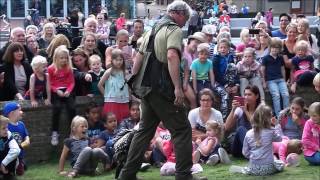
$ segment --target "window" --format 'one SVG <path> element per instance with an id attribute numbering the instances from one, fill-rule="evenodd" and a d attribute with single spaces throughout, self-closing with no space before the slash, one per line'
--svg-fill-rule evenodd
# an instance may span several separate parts
<path id="1" fill-rule="evenodd" d="M 68 14 L 68 16 L 70 16 L 72 11 L 74 10 L 78 10 L 84 14 L 84 0 L 67 0 Z"/>
<path id="2" fill-rule="evenodd" d="M 50 3 L 50 13 L 52 17 L 64 17 L 63 6 L 63 0 L 51 0 Z"/>
<path id="3" fill-rule="evenodd" d="M 125 13 L 127 19 L 129 16 L 129 10 L 130 4 L 128 0 L 116 0 L 118 1 L 112 0 L 106 0 L 106 4 L 108 11 L 109 18 L 110 17 L 114 17 L 118 18 L 120 14 L 121 13 Z"/>
<path id="4" fill-rule="evenodd" d="M 11 1 L 11 17 L 23 17 L 24 19 L 25 15 L 25 0 L 14 0 L 16 1 Z"/>
<path id="5" fill-rule="evenodd" d="M 37 9 L 39 13 L 40 16 L 42 16 L 46 17 L 46 1 L 36 0 L 27 0 L 29 1 L 28 6 L 29 9 Z"/>
<path id="6" fill-rule="evenodd" d="M 88 3 L 89 14 L 88 12 L 89 16 L 90 14 L 94 14 L 96 15 L 101 12 L 101 1 L 91 1 L 89 0 Z"/>
<path id="7" fill-rule="evenodd" d="M 7 15 L 7 0 L 0 0 L 0 8 L 1 6 L 0 11 L 0 16 L 4 14 Z"/>

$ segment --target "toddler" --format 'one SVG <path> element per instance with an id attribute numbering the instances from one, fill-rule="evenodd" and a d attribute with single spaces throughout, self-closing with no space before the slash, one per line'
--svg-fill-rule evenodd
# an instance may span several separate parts
<path id="1" fill-rule="evenodd" d="M 273 151 L 275 156 L 283 162 L 284 162 L 286 166 L 292 166 L 294 167 L 299 165 L 299 154 L 303 153 L 302 152 L 302 144 L 301 140 L 295 139 L 289 139 L 288 137 L 284 136 L 282 136 L 282 141 L 280 142 L 273 142 Z"/>
<path id="2" fill-rule="evenodd" d="M 224 149 L 220 147 L 220 140 L 222 139 L 222 135 L 223 131 L 221 125 L 214 121 L 210 121 L 209 119 L 206 124 L 206 133 L 207 137 L 203 140 L 202 141 L 199 137 L 195 142 L 195 144 L 197 148 L 195 152 L 193 154 L 193 163 L 198 163 L 200 159 L 200 161 L 204 162 L 209 165 L 213 165 L 217 164 L 220 160 L 221 163 L 228 164 L 231 162 L 228 156 L 228 155 Z"/>
<path id="3" fill-rule="evenodd" d="M 15 175 L 15 169 L 18 161 L 18 157 L 20 153 L 20 149 L 18 143 L 14 140 L 13 136 L 9 130 L 8 132 L 8 127 L 9 119 L 1 115 L 0 116 L 0 161 L 1 165 L 0 170 L 0 178 L 2 174 L 4 179 L 10 178 Z"/>
<path id="4" fill-rule="evenodd" d="M 294 48 L 295 54 L 296 52 L 296 56 L 292 58 L 292 62 L 291 60 L 293 66 L 291 72 L 291 90 L 294 94 L 296 91 L 297 85 L 302 86 L 308 86 L 312 85 L 312 83 L 313 79 L 316 74 L 316 73 L 313 66 L 314 59 L 312 55 L 308 55 L 308 49 L 310 49 L 308 42 L 307 42 L 303 40 L 297 42 Z"/>
<path id="5" fill-rule="evenodd" d="M 38 102 L 37 100 L 45 99 L 45 105 L 50 105 L 51 103 L 51 95 L 49 78 L 47 72 L 46 74 L 47 63 L 46 58 L 43 57 L 38 55 L 34 57 L 31 63 L 32 68 L 34 72 L 30 77 L 30 83 L 29 87 L 30 89 L 26 92 L 25 97 L 25 99 L 29 99 L 31 100 L 31 104 L 34 108 L 38 106 Z"/>
<path id="6" fill-rule="evenodd" d="M 98 84 L 103 75 L 105 71 L 102 67 L 102 65 L 101 58 L 97 55 L 93 55 L 89 57 L 89 65 L 90 69 L 89 72 L 92 78 L 92 80 L 90 88 L 90 94 L 93 95 L 101 95 L 98 88 Z"/>
<path id="7" fill-rule="evenodd" d="M 15 102 L 9 102 L 4 105 L 3 110 L 3 115 L 9 119 L 8 129 L 11 133 L 13 137 L 16 141 L 21 149 L 18 159 L 19 159 L 19 164 L 17 167 L 16 171 L 17 175 L 22 175 L 24 174 L 25 166 L 24 158 L 25 154 L 24 149 L 30 146 L 30 141 L 29 134 L 26 127 L 22 120 L 21 122 L 23 112 L 19 104 Z"/>

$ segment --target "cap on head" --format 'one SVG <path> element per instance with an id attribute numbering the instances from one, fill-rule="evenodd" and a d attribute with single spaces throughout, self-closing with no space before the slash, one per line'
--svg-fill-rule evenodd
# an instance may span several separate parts
<path id="1" fill-rule="evenodd" d="M 188 36 L 188 39 L 194 39 L 198 40 L 202 43 L 206 42 L 205 34 L 201 32 L 196 32 L 192 35 Z"/>
<path id="2" fill-rule="evenodd" d="M 207 25 L 203 26 L 203 27 L 201 32 L 207 34 L 214 35 L 216 32 L 216 27 L 213 25 Z"/>
<path id="3" fill-rule="evenodd" d="M 3 108 L 3 115 L 7 117 L 8 117 L 9 113 L 16 110 L 20 108 L 20 105 L 18 103 L 14 102 L 9 102 L 5 104 Z"/>

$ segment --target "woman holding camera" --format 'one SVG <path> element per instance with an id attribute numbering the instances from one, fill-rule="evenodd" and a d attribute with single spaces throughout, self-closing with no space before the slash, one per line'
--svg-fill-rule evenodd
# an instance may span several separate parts
<path id="1" fill-rule="evenodd" d="M 242 156 L 242 152 L 243 142 L 247 131 L 252 128 L 250 120 L 257 107 L 258 107 L 261 102 L 261 96 L 260 98 L 259 88 L 256 86 L 250 86 L 250 85 L 245 88 L 244 93 L 244 98 L 240 98 L 232 100 L 232 109 L 224 124 L 225 130 L 226 133 L 230 134 L 228 138 L 228 140 L 231 144 L 231 153 L 236 157 L 240 157 Z"/>

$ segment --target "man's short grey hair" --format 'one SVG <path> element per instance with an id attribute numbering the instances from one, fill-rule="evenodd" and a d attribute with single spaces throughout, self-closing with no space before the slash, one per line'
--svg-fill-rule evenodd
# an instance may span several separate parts
<path id="1" fill-rule="evenodd" d="M 189 18 L 191 13 L 191 9 L 189 5 L 185 2 L 181 0 L 176 0 L 174 1 L 170 4 L 168 5 L 167 9 L 167 13 L 169 13 L 173 11 L 183 11 L 185 15 L 187 18 L 188 20 Z"/>
<path id="2" fill-rule="evenodd" d="M 25 30 L 21 27 L 17 27 L 11 30 L 11 36 L 10 34 L 11 38 L 14 38 L 14 34 L 17 32 L 21 31 L 25 33 Z"/>

